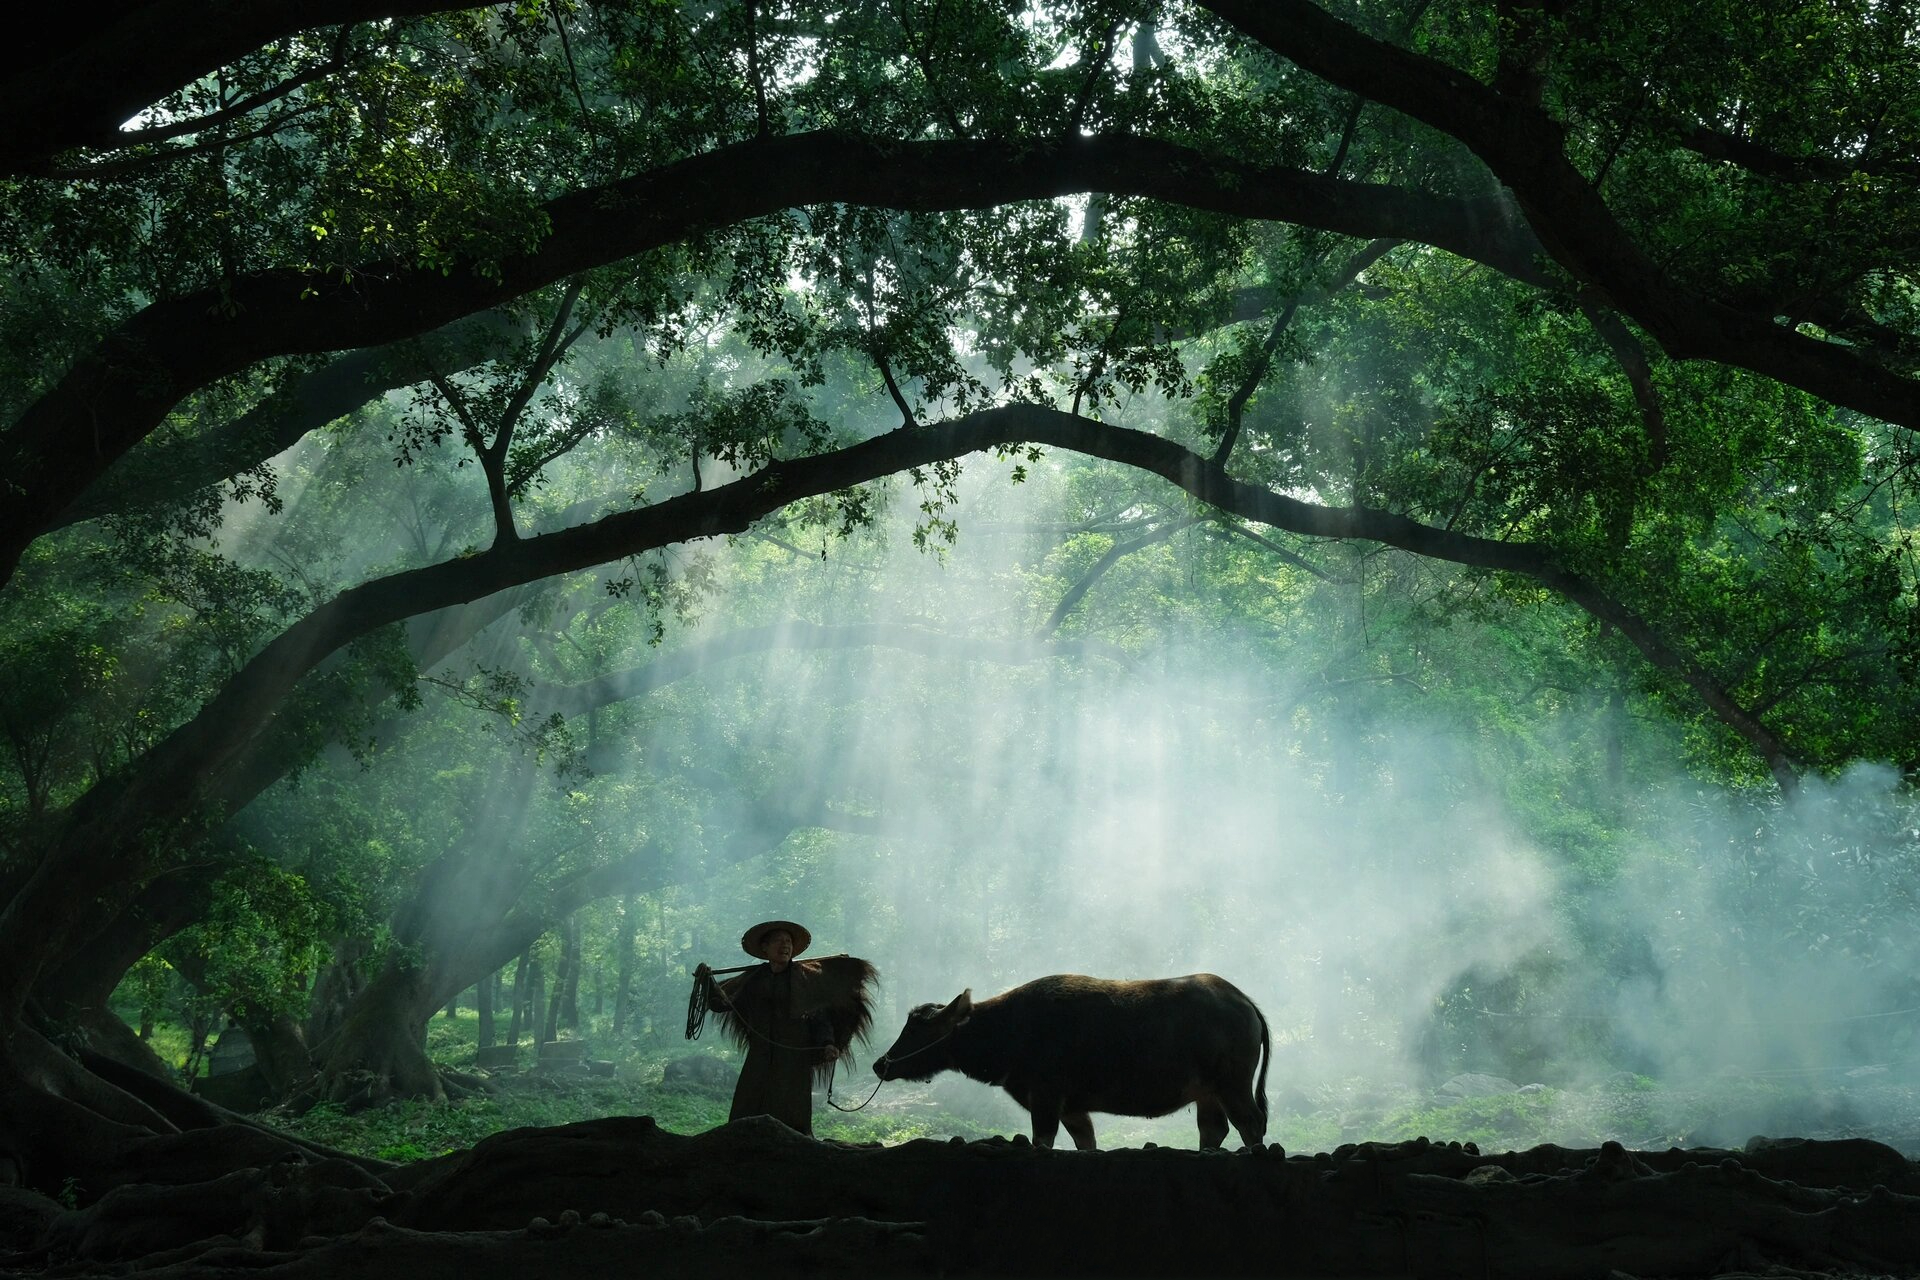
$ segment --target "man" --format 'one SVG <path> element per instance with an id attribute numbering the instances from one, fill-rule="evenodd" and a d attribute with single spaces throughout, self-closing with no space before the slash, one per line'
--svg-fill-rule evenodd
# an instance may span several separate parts
<path id="1" fill-rule="evenodd" d="M 810 932 L 792 921 L 773 920 L 754 925 L 740 939 L 744 951 L 764 962 L 716 984 L 710 966 L 699 964 L 693 974 L 728 1034 L 747 1054 L 735 1090 L 729 1120 L 751 1115 L 771 1115 L 803 1134 L 812 1135 L 811 1089 L 814 1078 L 824 1083 L 856 1037 L 864 1041 L 872 1017 L 868 987 L 878 972 L 864 960 L 844 954 L 803 961 L 795 960 L 811 942 Z"/>

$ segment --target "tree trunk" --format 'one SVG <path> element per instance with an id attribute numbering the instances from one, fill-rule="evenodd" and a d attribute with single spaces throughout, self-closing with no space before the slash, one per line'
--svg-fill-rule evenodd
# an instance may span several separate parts
<path id="1" fill-rule="evenodd" d="M 207 1040 L 213 1028 L 214 1014 L 197 1011 L 189 1015 L 188 1024 L 189 1036 L 188 1049 L 180 1074 L 189 1080 L 201 1073 L 207 1051 Z"/>
<path id="2" fill-rule="evenodd" d="M 521 1038 L 527 985 L 532 963 L 531 952 L 521 955 L 516 965 L 512 994 L 512 1004 L 506 1043 L 517 1047 Z"/>
<path id="3" fill-rule="evenodd" d="M 566 939 L 568 923 L 563 921 L 560 953 L 551 995 L 544 1018 L 541 1022 L 543 1029 L 542 1042 L 557 1039 L 559 1022 L 565 1003 L 565 995 L 571 968 L 571 958 Z"/>
<path id="4" fill-rule="evenodd" d="M 528 1002 L 527 1026 L 536 1043 L 536 1049 L 545 1029 L 547 1001 L 542 967 L 537 956 L 530 959 L 526 998 Z"/>
<path id="5" fill-rule="evenodd" d="M 287 1098 L 314 1074 L 313 1058 L 300 1024 L 286 1013 L 272 1013 L 239 1017 L 238 1022 L 254 1050 L 256 1064 L 275 1098 Z"/>
<path id="6" fill-rule="evenodd" d="M 1623 793 L 1626 781 L 1625 740 L 1627 725 L 1626 691 L 1623 677 L 1616 679 L 1609 691 L 1604 717 L 1605 753 L 1605 775 L 1609 789 L 1609 801 L 1616 800 Z"/>
<path id="7" fill-rule="evenodd" d="M 491 1048 L 495 1044 L 494 999 L 498 971 L 488 973 L 475 985 L 475 1001 L 478 1018 L 476 1048 L 481 1049 Z"/>
<path id="8" fill-rule="evenodd" d="M 423 1047 L 424 1029 L 438 1005 L 423 969 L 396 959 L 390 960 L 358 996 L 339 1027 L 325 1043 L 316 1047 L 318 1098 L 355 1108 L 376 1105 L 398 1098 L 422 1098 L 443 1102 L 447 1095 L 439 1073 Z"/>
<path id="9" fill-rule="evenodd" d="M 362 940 L 342 938 L 335 941 L 333 959 L 319 972 L 310 995 L 306 1037 L 309 1045 L 317 1045 L 329 1039 L 341 1024 L 364 983 L 359 968 L 368 948 Z"/>
<path id="10" fill-rule="evenodd" d="M 564 930 L 565 952 L 562 981 L 555 984 L 561 1000 L 559 1022 L 564 1028 L 577 1034 L 580 1023 L 578 996 L 582 969 L 582 941 L 578 915 L 567 918 Z"/>
<path id="11" fill-rule="evenodd" d="M 630 992 L 634 963 L 634 943 L 637 925 L 636 896 L 630 893 L 623 896 L 616 945 L 616 976 L 612 1033 L 616 1038 L 624 1034 L 631 1011 Z"/>

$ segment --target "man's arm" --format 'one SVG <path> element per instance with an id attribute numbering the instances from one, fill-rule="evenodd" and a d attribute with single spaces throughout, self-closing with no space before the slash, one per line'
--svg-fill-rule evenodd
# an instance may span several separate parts
<path id="1" fill-rule="evenodd" d="M 693 976 L 704 992 L 710 1007 L 731 1012 L 738 1011 L 726 987 L 715 981 L 711 967 L 703 962 L 696 966 Z"/>

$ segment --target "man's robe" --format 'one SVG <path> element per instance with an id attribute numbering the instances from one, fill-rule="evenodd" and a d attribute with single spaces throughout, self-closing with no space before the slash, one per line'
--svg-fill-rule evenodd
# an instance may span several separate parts
<path id="1" fill-rule="evenodd" d="M 864 1041 L 871 1021 L 870 985 L 878 972 L 865 961 L 847 954 L 792 961 L 780 974 L 764 963 L 715 985 L 709 1001 L 724 1030 L 746 1054 L 728 1119 L 770 1114 L 803 1134 L 812 1133 L 812 1082 L 827 1083 L 835 1064 L 823 1052 L 830 1045 L 845 1055 L 855 1037 Z"/>

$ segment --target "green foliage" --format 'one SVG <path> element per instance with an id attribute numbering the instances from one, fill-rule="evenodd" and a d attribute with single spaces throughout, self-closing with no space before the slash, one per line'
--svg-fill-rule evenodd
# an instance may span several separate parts
<path id="1" fill-rule="evenodd" d="M 374 1110 L 349 1113 L 335 1104 L 319 1104 L 298 1117 L 272 1116 L 275 1126 L 291 1134 L 351 1153 L 401 1161 L 424 1159 L 471 1146 L 489 1134 L 527 1123 L 540 1123 L 538 1111 L 506 1112 L 491 1100 L 484 1099 L 445 1105 L 405 1102 Z"/>
<path id="2" fill-rule="evenodd" d="M 308 976 L 318 969 L 328 953 L 327 941 L 342 923 L 334 909 L 315 896 L 310 883 L 267 860 L 257 857 L 245 860 L 212 886 L 210 903 L 201 921 L 178 934 L 165 948 L 175 957 L 192 956 L 198 989 L 244 1018 L 278 1014 L 297 1017 L 305 1013 Z"/>

